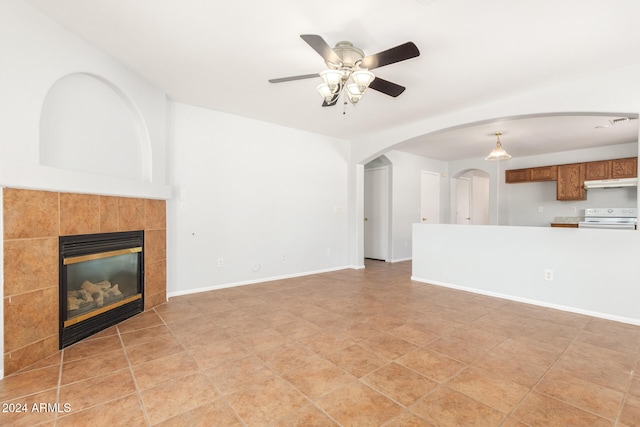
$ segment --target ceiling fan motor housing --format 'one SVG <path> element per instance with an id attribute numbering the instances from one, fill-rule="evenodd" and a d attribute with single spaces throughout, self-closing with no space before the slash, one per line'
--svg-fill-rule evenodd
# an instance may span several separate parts
<path id="1" fill-rule="evenodd" d="M 364 52 L 360 49 L 356 47 L 349 41 L 340 41 L 335 46 L 333 50 L 342 61 L 342 64 L 334 64 L 328 61 L 325 62 L 329 68 L 338 69 L 345 69 L 352 70 L 356 69 L 360 62 L 364 57 Z"/>

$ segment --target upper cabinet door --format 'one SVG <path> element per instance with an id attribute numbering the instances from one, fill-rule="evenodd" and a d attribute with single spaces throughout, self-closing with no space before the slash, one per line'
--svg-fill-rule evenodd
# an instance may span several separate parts
<path id="1" fill-rule="evenodd" d="M 517 183 L 530 182 L 530 168 L 522 169 L 506 170 L 505 173 L 505 183 Z"/>
<path id="2" fill-rule="evenodd" d="M 586 200 L 586 192 L 584 188 L 585 166 L 584 162 L 576 164 L 560 165 L 557 170 L 557 200 Z"/>
<path id="3" fill-rule="evenodd" d="M 530 173 L 531 181 L 555 181 L 557 178 L 557 166 L 546 166 L 542 167 L 536 167 L 530 169 Z"/>
<path id="4" fill-rule="evenodd" d="M 632 178 L 637 177 L 637 156 L 632 158 L 617 159 L 611 161 L 612 165 L 611 170 L 611 178 Z"/>
<path id="5" fill-rule="evenodd" d="M 585 174 L 585 180 L 598 180 L 607 179 L 611 178 L 611 160 L 605 160 L 603 161 L 598 161 L 590 162 L 586 163 Z"/>

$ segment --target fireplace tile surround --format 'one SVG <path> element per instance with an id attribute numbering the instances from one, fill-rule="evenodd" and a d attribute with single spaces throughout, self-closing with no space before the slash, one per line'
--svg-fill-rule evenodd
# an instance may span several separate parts
<path id="1" fill-rule="evenodd" d="M 166 202 L 162 200 L 3 188 L 4 298 L 4 368 L 7 375 L 45 358 L 58 351 L 58 237 L 62 235 L 88 234 L 109 232 L 145 230 L 145 311 L 166 301 Z"/>

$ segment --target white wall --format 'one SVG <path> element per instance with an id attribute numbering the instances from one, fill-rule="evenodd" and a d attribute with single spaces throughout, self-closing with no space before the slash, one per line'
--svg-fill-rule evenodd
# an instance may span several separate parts
<path id="1" fill-rule="evenodd" d="M 640 311 L 637 304 L 640 299 L 640 265 L 638 261 L 640 232 L 635 231 L 524 227 L 435 225 L 417 224 L 414 228 L 413 280 L 456 288 L 478 293 L 546 306 L 640 325 Z M 546 281 L 544 278 L 544 269 L 553 270 L 554 281 Z"/>
<path id="2" fill-rule="evenodd" d="M 0 69 L 0 91 L 2 98 L 0 105 L 0 186 L 141 197 L 164 198 L 170 195 L 166 172 L 165 121 L 166 94 L 102 52 L 71 33 L 22 0 L 3 0 L 0 4 L 0 50 L 2 54 L 2 65 Z M 150 146 L 148 151 L 150 168 L 147 182 L 137 179 L 125 179 L 40 165 L 40 122 L 43 105 L 49 91 L 61 78 L 78 73 L 96 76 L 108 82 L 124 94 L 132 107 L 137 111 L 147 133 Z M 117 160 L 117 153 L 113 153 L 113 157 L 105 159 L 105 163 Z"/>
<path id="3" fill-rule="evenodd" d="M 550 182 L 521 183 L 506 185 L 504 195 L 508 204 L 508 224 L 526 226 L 548 226 L 554 217 L 560 216 L 569 217 L 584 216 L 584 208 L 603 207 L 637 207 L 637 189 L 632 187 L 615 189 L 599 189 L 587 191 L 587 199 L 583 201 L 556 201 L 556 181 Z M 607 147 L 572 151 L 518 158 L 512 158 L 508 163 L 508 169 L 514 169 L 568 163 L 582 162 L 638 156 L 638 143 L 631 143 Z M 538 212 L 541 206 L 544 212 Z"/>
<path id="4" fill-rule="evenodd" d="M 426 171 L 440 173 L 440 218 L 443 223 L 449 216 L 449 181 L 446 177 L 448 173 L 448 166 L 446 162 L 430 159 L 396 150 L 392 150 L 384 154 L 392 164 L 392 201 L 391 250 L 390 259 L 395 262 L 412 258 L 412 224 L 420 222 L 421 184 L 421 172 Z"/>
<path id="5" fill-rule="evenodd" d="M 173 295 L 313 272 L 344 268 L 348 266 L 348 142 L 178 103 L 170 103 L 170 137 L 173 165 L 172 178 L 177 192 L 170 205 L 169 274 L 168 287 L 169 295 Z M 218 267 L 220 257 L 224 266 Z M 186 211 L 179 210 L 181 203 Z"/>

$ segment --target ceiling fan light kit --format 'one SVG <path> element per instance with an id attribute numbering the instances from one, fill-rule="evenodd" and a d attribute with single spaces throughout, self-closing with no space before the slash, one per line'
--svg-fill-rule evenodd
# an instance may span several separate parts
<path id="1" fill-rule="evenodd" d="M 352 73 L 351 77 L 353 81 L 356 85 L 358 90 L 362 93 L 368 88 L 371 82 L 375 79 L 375 75 L 371 72 L 367 70 L 358 70 Z"/>
<path id="2" fill-rule="evenodd" d="M 348 78 L 348 74 L 341 70 L 333 69 L 328 69 L 330 70 L 325 70 L 319 73 L 320 76 L 324 81 L 323 85 L 326 85 L 329 90 L 333 93 L 338 90 L 343 78 Z"/>
<path id="3" fill-rule="evenodd" d="M 301 35 L 300 37 L 316 51 L 324 59 L 328 69 L 316 74 L 312 74 L 268 80 L 272 83 L 278 83 L 321 76 L 323 82 L 317 87 L 317 91 L 323 99 L 323 106 L 334 106 L 342 94 L 354 105 L 358 103 L 365 91 L 369 88 L 393 97 L 399 96 L 405 89 L 404 87 L 377 77 L 369 70 L 419 56 L 419 52 L 416 46 L 411 42 L 406 43 L 376 54 L 365 57 L 363 51 L 347 41 L 338 42 L 334 48 L 330 47 L 320 35 Z"/>

